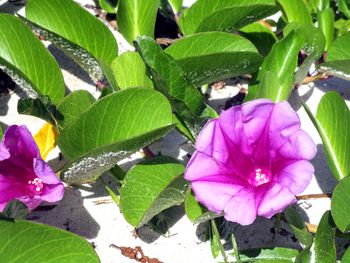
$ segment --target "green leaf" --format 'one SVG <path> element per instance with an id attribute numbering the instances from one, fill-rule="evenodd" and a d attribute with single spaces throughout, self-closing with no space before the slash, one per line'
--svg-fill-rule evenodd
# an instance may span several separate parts
<path id="1" fill-rule="evenodd" d="M 191 190 L 190 190 L 186 192 L 185 201 L 185 211 L 187 216 L 193 224 L 197 224 L 205 222 L 209 220 L 217 218 L 222 216 L 222 214 L 218 215 L 211 211 L 208 211 L 205 207 L 198 203 L 193 194 Z"/>
<path id="2" fill-rule="evenodd" d="M 292 0 L 294 1 L 286 0 L 277 0 L 278 5 L 279 4 L 284 15 L 287 19 L 289 23 L 292 22 L 297 22 L 303 24 L 309 25 L 313 25 L 311 15 L 308 10 L 306 5 L 305 4 L 304 0 Z"/>
<path id="3" fill-rule="evenodd" d="M 329 8 L 330 4 L 330 0 L 309 0 L 309 4 L 310 4 L 315 14 L 316 13 L 319 11 L 321 11 L 327 8 Z"/>
<path id="4" fill-rule="evenodd" d="M 293 21 L 292 23 L 288 23 L 284 29 L 284 36 L 288 35 L 290 32 L 294 31 L 295 34 L 303 37 L 305 41 L 303 47 L 303 49 L 308 56 L 306 58 L 300 66 L 296 72 L 295 83 L 300 85 L 308 74 L 311 65 L 321 57 L 324 51 L 325 47 L 325 38 L 321 30 L 311 25 L 298 23 Z"/>
<path id="5" fill-rule="evenodd" d="M 264 263 L 264 262 L 269 263 L 290 263 L 294 262 L 294 259 L 298 253 L 298 251 L 294 249 L 277 247 L 273 248 L 264 248 L 254 249 L 244 250 L 239 252 L 240 256 L 240 259 L 242 263 L 247 262 L 251 263 L 255 262 Z"/>
<path id="6" fill-rule="evenodd" d="M 86 110 L 96 101 L 94 97 L 88 91 L 84 90 L 79 90 L 71 93 L 62 100 L 61 102 L 58 106 L 58 111 L 63 115 L 63 119 L 59 121 L 59 128 L 62 129 L 69 125 L 71 123 L 81 114 Z"/>
<path id="7" fill-rule="evenodd" d="M 348 33 L 338 38 L 337 38 L 329 48 L 327 54 L 327 63 L 320 64 L 319 68 L 321 72 L 325 72 L 329 75 L 334 75 L 338 77 L 343 78 L 350 81 L 350 71 L 349 67 L 350 63 L 350 52 L 349 48 L 350 42 L 350 33 Z"/>
<path id="8" fill-rule="evenodd" d="M 350 209 L 349 205 L 350 197 L 350 177 L 344 177 L 338 184 L 335 188 L 334 192 L 333 193 L 331 204 L 331 210 L 334 221 L 337 226 L 342 232 L 346 232 L 350 230 Z"/>
<path id="9" fill-rule="evenodd" d="M 154 34 L 156 18 L 158 9 L 160 4 L 160 0 L 120 0 L 118 8 L 117 16 L 118 26 L 120 31 L 127 41 L 131 43 L 139 36 L 144 35 L 154 38 Z"/>
<path id="10" fill-rule="evenodd" d="M 27 219 L 28 215 L 29 215 L 29 211 L 26 205 L 20 201 L 15 199 L 14 199 L 7 204 L 3 211 L 3 212 L 0 213 L 0 221 L 2 216 L 3 217 L 13 219 Z"/>
<path id="11" fill-rule="evenodd" d="M 322 98 L 318 106 L 316 117 L 314 117 L 306 105 L 304 103 L 304 107 L 319 133 L 322 139 L 326 152 L 329 166 L 336 179 L 340 180 L 350 174 L 350 138 L 349 134 L 350 130 L 350 112 L 342 97 L 337 93 L 332 91 L 325 94 Z"/>
<path id="12" fill-rule="evenodd" d="M 210 238 L 211 244 L 211 251 L 214 258 L 217 258 L 219 255 L 220 252 L 225 259 L 226 257 L 226 255 L 225 250 L 222 243 L 221 242 L 219 231 L 218 231 L 216 223 L 214 220 L 211 220 L 210 223 L 211 234 Z"/>
<path id="13" fill-rule="evenodd" d="M 189 188 L 189 192 L 188 190 L 185 197 L 185 210 L 187 217 L 191 220 L 189 221 L 194 222 L 198 217 L 202 215 L 205 210 L 205 208 L 197 202 L 191 190 Z"/>
<path id="14" fill-rule="evenodd" d="M 188 186 L 187 182 L 183 179 L 182 175 L 184 171 L 184 166 L 175 159 L 168 157 L 158 157 L 141 162 L 128 171 L 120 191 L 120 207 L 126 220 L 132 225 L 136 227 L 142 226 L 162 211 L 172 206 L 181 204 L 184 200 L 185 192 Z"/>
<path id="15" fill-rule="evenodd" d="M 175 14 L 179 13 L 179 12 L 182 8 L 183 0 L 168 0 L 169 3 L 173 10 Z"/>
<path id="16" fill-rule="evenodd" d="M 179 25 L 181 30 L 184 35 L 189 35 L 197 32 L 218 31 L 233 32 L 244 26 L 276 13 L 278 10 L 275 5 L 275 0 L 234 0 L 230 1 L 214 0 L 198 0 L 184 13 L 179 17 Z"/>
<path id="17" fill-rule="evenodd" d="M 2 262 L 21 263 L 26 262 L 45 263 L 49 262 L 53 263 L 72 262 L 97 263 L 100 262 L 92 247 L 87 241 L 76 235 L 66 231 L 49 226 L 27 221 L 18 220 L 12 221 L 4 220 L 0 222 L 0 242 L 2 245 L 0 249 L 0 257 Z"/>
<path id="18" fill-rule="evenodd" d="M 100 67 L 104 68 L 109 65 L 118 54 L 118 47 L 115 39 L 112 33 L 102 22 L 80 6 L 80 5 L 71 0 L 62 0 L 58 1 L 46 0 L 28 0 L 26 6 L 26 16 L 35 30 L 60 48 L 85 70 L 89 73 L 93 80 L 102 79 L 103 75 Z"/>
<path id="19" fill-rule="evenodd" d="M 319 70 L 320 72 L 324 72 L 328 75 L 335 76 L 346 80 L 350 80 L 350 59 L 346 60 L 340 60 L 329 62 L 323 63 L 319 65 Z"/>
<path id="20" fill-rule="evenodd" d="M 315 235 L 314 247 L 315 255 L 315 262 L 332 263 L 336 262 L 337 257 L 336 257 L 335 234 L 336 228 L 331 215 L 330 211 L 326 211 L 322 217 L 318 226 L 317 231 Z"/>
<path id="21" fill-rule="evenodd" d="M 191 133 L 195 138 L 202 126 L 197 123 L 201 121 L 200 116 L 205 109 L 204 99 L 200 91 L 186 78 L 182 69 L 174 59 L 164 52 L 162 50 L 156 42 L 147 36 L 138 37 L 135 43 L 138 50 L 149 69 L 150 69 L 156 89 L 163 93 L 170 101 L 174 110 L 178 115 Z"/>
<path id="22" fill-rule="evenodd" d="M 57 123 L 63 119 L 63 117 L 59 111 L 57 109 L 55 105 L 53 105 L 49 97 L 45 96 L 46 97 L 39 96 L 39 97 L 35 99 L 29 98 L 20 99 L 18 102 L 17 106 L 17 110 L 19 114 L 22 114 L 34 116 L 42 119 L 50 123 L 56 127 Z"/>
<path id="23" fill-rule="evenodd" d="M 199 86 L 216 81 L 257 71 L 262 62 L 262 58 L 253 44 L 244 38 L 239 36 L 223 32 L 204 32 L 185 37 L 178 40 L 164 51 L 177 61 L 185 73 L 185 75 L 194 85 Z"/>
<path id="24" fill-rule="evenodd" d="M 118 0 L 98 0 L 98 2 L 101 8 L 107 12 L 107 13 L 111 13 L 115 14 L 118 6 Z"/>
<path id="25" fill-rule="evenodd" d="M 342 60 L 350 60 L 350 51 L 348 47 L 349 47 L 350 43 L 350 32 L 336 39 L 330 47 L 327 53 L 327 62 L 330 62 Z"/>
<path id="26" fill-rule="evenodd" d="M 271 29 L 270 29 L 258 22 L 255 22 L 240 29 L 239 33 L 240 32 L 242 36 L 243 36 L 252 42 L 258 50 L 263 56 L 267 56 L 271 50 L 273 45 L 277 42 L 278 39 Z"/>
<path id="27" fill-rule="evenodd" d="M 313 239 L 312 235 L 308 232 L 304 221 L 296 210 L 292 207 L 288 207 L 284 212 L 287 222 L 289 225 L 294 234 L 298 240 L 305 248 L 309 248 L 311 247 L 313 243 Z"/>
<path id="28" fill-rule="evenodd" d="M 0 68 L 8 74 L 26 93 L 32 97 L 37 97 L 38 95 L 46 95 L 50 97 L 54 103 L 58 103 L 63 98 L 65 90 L 64 82 L 62 74 L 58 65 L 46 48 L 23 22 L 15 16 L 7 14 L 0 14 Z"/>
<path id="29" fill-rule="evenodd" d="M 341 263 L 346 263 L 350 262 L 350 248 L 348 248 L 345 252 L 342 258 Z"/>
<path id="30" fill-rule="evenodd" d="M 3 129 L 1 125 L 0 126 L 0 140 L 2 140 L 3 134 Z"/>
<path id="31" fill-rule="evenodd" d="M 173 128 L 171 108 L 166 98 L 160 93 L 150 89 L 144 88 L 134 88 L 120 91 L 107 96 L 99 100 L 86 110 L 73 122 L 61 131 L 58 144 L 62 152 L 71 162 L 61 174 L 61 176 L 67 183 L 81 183 L 95 180 L 99 175 L 113 167 L 120 159 L 124 158 L 131 153 L 149 144 L 158 139 Z"/>
<path id="32" fill-rule="evenodd" d="M 350 19 L 350 6 L 348 1 L 346 0 L 338 0 L 338 7 L 339 13 L 340 11 L 343 15 L 349 19 Z"/>
<path id="33" fill-rule="evenodd" d="M 319 27 L 322 31 L 325 37 L 326 43 L 325 49 L 327 50 L 333 42 L 334 38 L 334 13 L 332 8 L 328 8 L 319 12 L 317 16 L 318 23 Z"/>
<path id="34" fill-rule="evenodd" d="M 293 33 L 290 33 L 283 39 L 274 45 L 269 55 L 265 59 L 258 74 L 258 80 L 260 80 L 259 90 L 257 96 L 259 98 L 268 98 L 275 102 L 279 102 L 287 99 L 292 89 L 294 81 L 294 74 L 296 66 L 297 66 L 298 54 L 304 42 L 302 37 Z"/>
<path id="35" fill-rule="evenodd" d="M 136 42 L 137 48 L 145 62 L 150 68 L 156 84 L 156 88 L 164 93 L 168 97 L 173 97 L 174 99 L 182 102 L 182 104 L 177 107 L 179 109 L 178 113 L 182 116 L 183 111 L 190 112 L 190 114 L 198 116 L 202 110 L 203 104 L 203 98 L 199 91 L 186 79 L 180 66 L 168 55 L 162 51 L 158 44 L 148 37 L 143 36 L 138 38 Z M 176 102 L 172 103 L 176 105 Z"/>
<path id="36" fill-rule="evenodd" d="M 153 88 L 153 84 L 151 80 L 147 75 L 146 65 L 145 64 L 140 56 L 137 52 L 126 52 L 119 56 L 120 57 L 115 58 L 111 65 L 111 68 L 115 77 L 117 85 L 119 89 L 124 89 L 132 87 L 144 87 Z"/>

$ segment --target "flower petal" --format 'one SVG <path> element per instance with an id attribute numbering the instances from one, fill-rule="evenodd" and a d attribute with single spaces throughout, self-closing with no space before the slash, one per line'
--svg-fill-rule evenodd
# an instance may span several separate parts
<path id="1" fill-rule="evenodd" d="M 215 212 L 215 213 L 219 214 L 223 211 L 225 206 L 230 199 L 241 190 L 245 186 L 226 183 L 216 182 L 200 181 L 196 181 L 191 184 L 195 196 L 197 200 L 204 205 L 210 210 Z"/>
<path id="2" fill-rule="evenodd" d="M 254 189 L 249 187 L 247 188 L 243 188 L 234 195 L 231 198 L 227 203 L 224 208 L 224 215 L 225 219 L 229 221 L 236 222 L 242 225 L 248 225 L 254 222 L 257 216 L 255 198 L 254 193 Z"/>
<path id="3" fill-rule="evenodd" d="M 291 193 L 288 189 L 276 183 L 273 183 L 268 189 L 261 200 L 260 204 L 258 206 L 258 215 L 263 217 L 270 218 L 274 215 L 281 212 L 288 206 L 296 202 L 296 200 L 295 195 Z"/>
<path id="4" fill-rule="evenodd" d="M 308 186 L 311 180 L 314 173 L 314 168 L 310 162 L 304 160 L 300 160 L 292 163 L 284 168 L 276 176 L 275 174 L 275 179 L 279 185 L 283 187 L 288 189 L 293 195 L 300 194 Z"/>
<path id="5" fill-rule="evenodd" d="M 291 135 L 286 139 L 284 144 L 279 150 L 279 154 L 286 158 L 293 159 L 304 159 L 309 160 L 313 159 L 317 152 L 317 149 L 315 144 L 311 138 L 307 133 L 302 130 L 298 130 Z"/>

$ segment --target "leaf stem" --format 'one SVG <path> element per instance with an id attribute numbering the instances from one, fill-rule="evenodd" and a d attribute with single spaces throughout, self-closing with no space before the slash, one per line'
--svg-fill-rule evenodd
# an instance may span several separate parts
<path id="1" fill-rule="evenodd" d="M 313 199 L 328 198 L 332 198 L 332 194 L 330 193 L 323 193 L 321 194 L 312 194 L 302 195 L 296 196 L 297 200 L 304 200 Z"/>

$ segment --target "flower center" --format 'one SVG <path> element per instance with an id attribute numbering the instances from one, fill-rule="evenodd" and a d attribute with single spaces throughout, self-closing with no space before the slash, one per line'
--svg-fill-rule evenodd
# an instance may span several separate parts
<path id="1" fill-rule="evenodd" d="M 31 181 L 30 179 L 28 182 L 28 184 L 33 186 L 35 190 L 35 192 L 39 194 L 41 193 L 44 186 L 44 185 L 41 180 L 40 178 L 35 178 L 35 179 Z"/>
<path id="2" fill-rule="evenodd" d="M 259 185 L 265 184 L 270 182 L 272 178 L 272 176 L 270 172 L 264 169 L 259 168 L 255 170 L 249 178 L 248 181 L 250 184 L 256 187 L 261 186 Z"/>

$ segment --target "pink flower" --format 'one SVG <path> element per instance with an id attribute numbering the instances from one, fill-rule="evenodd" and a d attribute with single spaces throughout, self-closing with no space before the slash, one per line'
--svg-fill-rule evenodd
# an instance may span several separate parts
<path id="1" fill-rule="evenodd" d="M 233 107 L 221 113 L 220 118 L 209 121 L 198 136 L 196 144 L 196 149 L 186 168 L 185 177 L 191 183 L 196 199 L 210 210 L 218 214 L 224 212 L 225 219 L 233 222 L 237 222 L 243 225 L 250 225 L 259 215 L 268 218 L 282 211 L 288 206 L 296 202 L 295 195 L 301 193 L 309 183 L 314 172 L 314 168 L 309 161 L 316 155 L 316 147 L 312 140 L 300 127 L 300 121 L 296 113 L 286 101 L 276 104 L 266 99 L 259 99 L 242 105 Z"/>
<path id="2" fill-rule="evenodd" d="M 51 202 L 56 202 L 62 199 L 64 191 L 64 186 L 49 166 L 42 159 L 38 148 L 31 134 L 25 126 L 17 126 L 13 125 L 7 129 L 0 144 L 0 213 L 4 209 L 8 202 L 14 199 L 18 199 L 25 204 L 31 210 L 35 209 L 42 201 Z"/>

